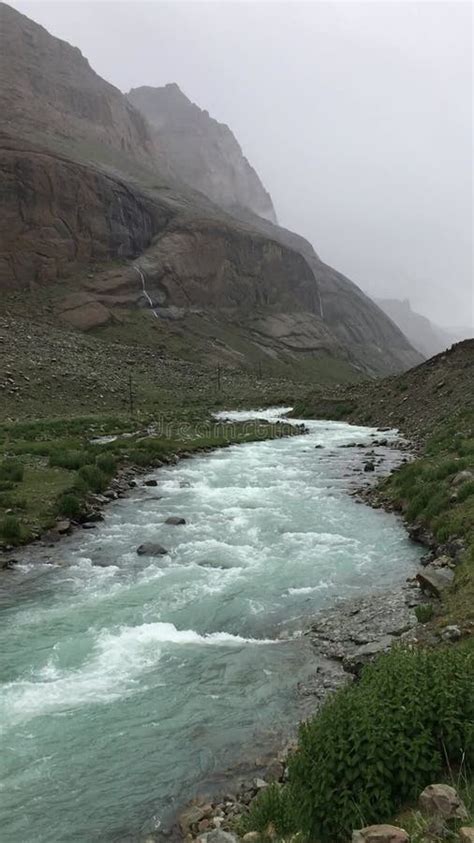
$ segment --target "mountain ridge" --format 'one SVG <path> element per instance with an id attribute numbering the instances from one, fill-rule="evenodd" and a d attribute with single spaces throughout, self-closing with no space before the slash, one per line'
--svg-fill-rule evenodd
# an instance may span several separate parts
<path id="1" fill-rule="evenodd" d="M 322 354 L 346 362 L 348 372 L 372 375 L 406 368 L 420 359 L 400 331 L 347 279 L 321 262 L 309 243 L 241 206 L 225 209 L 185 182 L 174 161 L 170 162 L 160 136 L 119 91 L 96 74 L 78 50 L 48 34 L 45 29 L 1 3 L 0 106 L 7 119 L 0 140 L 0 176 L 5 187 L 2 196 L 2 247 L 0 257 L 0 288 L 9 289 L 54 286 L 64 298 L 57 305 L 58 317 L 87 330 L 128 323 L 137 307 L 146 319 L 151 303 L 161 316 L 153 324 L 158 335 L 162 318 L 193 340 L 197 314 L 200 320 L 198 332 L 207 336 L 227 325 L 228 341 L 222 357 L 225 364 L 240 365 L 246 360 L 273 360 L 297 365 L 301 358 L 315 359 Z M 146 297 L 137 270 L 146 273 Z M 19 95 L 20 108 L 12 104 L 12 90 Z"/>

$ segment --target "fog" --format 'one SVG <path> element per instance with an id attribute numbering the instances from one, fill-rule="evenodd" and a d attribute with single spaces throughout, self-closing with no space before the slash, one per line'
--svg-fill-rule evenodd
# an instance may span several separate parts
<path id="1" fill-rule="evenodd" d="M 174 80 L 194 102 L 231 127 L 272 196 L 280 222 L 310 239 L 321 257 L 349 276 L 373 296 L 409 298 L 413 307 L 442 325 L 471 325 L 474 321 L 472 263 L 472 11 L 470 3 L 352 2 L 173 2 L 22 2 L 10 3 L 55 34 L 80 47 L 96 71 L 124 91 L 143 84 L 159 86 Z"/>

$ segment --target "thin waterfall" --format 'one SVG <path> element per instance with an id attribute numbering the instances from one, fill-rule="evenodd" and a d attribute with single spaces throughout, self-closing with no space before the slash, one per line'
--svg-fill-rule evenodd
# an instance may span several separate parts
<path id="1" fill-rule="evenodd" d="M 147 300 L 149 304 L 153 314 L 157 319 L 159 318 L 155 310 L 153 302 L 150 296 L 147 291 L 146 286 L 145 276 L 143 272 L 139 266 L 134 265 L 133 267 L 138 274 L 141 280 L 142 288 L 143 293 Z"/>

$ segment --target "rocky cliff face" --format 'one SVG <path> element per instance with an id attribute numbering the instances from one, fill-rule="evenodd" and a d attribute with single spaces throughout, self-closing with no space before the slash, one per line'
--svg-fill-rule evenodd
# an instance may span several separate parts
<path id="1" fill-rule="evenodd" d="M 176 84 L 169 84 L 161 88 L 143 87 L 132 89 L 128 95 L 128 100 L 133 104 L 155 129 L 158 143 L 176 174 L 187 184 L 201 192 L 221 207 L 229 209 L 236 205 L 247 208 L 262 217 L 276 223 L 276 216 L 270 195 L 265 189 L 255 171 L 243 154 L 239 144 L 229 127 L 212 118 L 207 111 L 201 109 L 187 98 Z"/>
<path id="2" fill-rule="evenodd" d="M 55 284 L 60 292 L 65 279 L 65 301 L 55 294 L 58 316 L 85 330 L 123 319 L 122 312 L 150 307 L 150 301 L 161 319 L 171 320 L 192 346 L 197 330 L 216 337 L 225 334 L 223 357 L 239 364 L 258 357 L 298 365 L 302 357 L 317 358 L 322 354 L 343 362 L 348 371 L 374 373 L 396 371 L 420 360 L 398 329 L 352 283 L 322 263 L 308 242 L 266 220 L 273 215 L 271 202 L 254 173 L 225 133 L 227 149 L 235 149 L 235 185 L 222 177 L 219 207 L 202 193 L 175 156 L 171 162 L 160 135 L 119 91 L 96 75 L 78 50 L 50 36 L 45 30 L 7 6 L 0 4 L 0 106 L 3 122 L 0 138 L 0 289 L 7 290 Z M 213 123 L 198 110 L 197 120 Z M 192 147 L 186 150 L 191 168 Z M 159 323 L 149 315 L 158 332 Z M 199 314 L 199 326 L 191 320 Z"/>

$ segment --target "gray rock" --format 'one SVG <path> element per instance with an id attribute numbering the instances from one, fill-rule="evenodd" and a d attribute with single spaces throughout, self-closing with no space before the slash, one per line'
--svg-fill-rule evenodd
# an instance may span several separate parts
<path id="1" fill-rule="evenodd" d="M 452 641 L 456 641 L 460 639 L 462 635 L 461 631 L 459 627 L 455 625 L 451 625 L 444 627 L 441 631 L 441 638 L 445 641 L 449 642 Z"/>
<path id="2" fill-rule="evenodd" d="M 184 525 L 186 524 L 186 520 L 184 518 L 176 516 L 172 516 L 168 518 L 167 518 L 165 522 L 165 524 L 170 525 Z"/>
<path id="3" fill-rule="evenodd" d="M 343 666 L 346 671 L 358 675 L 362 669 L 368 662 L 373 660 L 376 656 L 388 650 L 393 645 L 394 637 L 390 635 L 385 635 L 377 640 L 364 645 L 358 648 L 355 653 L 345 657 L 343 660 Z"/>
<path id="4" fill-rule="evenodd" d="M 143 481 L 143 485 L 149 487 L 154 487 L 158 486 L 158 483 L 156 479 L 150 479 Z"/>
<path id="5" fill-rule="evenodd" d="M 227 832 L 221 829 L 215 829 L 202 835 L 197 839 L 203 843 L 239 843 L 239 838 L 235 835 L 233 833 Z"/>
<path id="6" fill-rule="evenodd" d="M 374 462 L 366 462 L 364 466 L 364 472 L 371 472 L 375 471 L 375 466 Z"/>
<path id="7" fill-rule="evenodd" d="M 416 577 L 421 589 L 424 593 L 436 598 L 440 598 L 444 592 L 452 585 L 454 578 L 454 574 L 452 570 L 448 568 L 432 569 L 428 566 L 425 570 L 417 573 Z"/>
<path id="8" fill-rule="evenodd" d="M 159 556 L 168 554 L 168 550 L 158 543 L 148 542 L 150 543 L 145 543 L 139 546 L 136 551 L 138 555 L 155 556 Z"/>
<path id="9" fill-rule="evenodd" d="M 451 486 L 457 486 L 461 485 L 466 482 L 474 480 L 474 472 L 468 469 L 459 472 L 455 475 L 451 482 Z"/>
<path id="10" fill-rule="evenodd" d="M 69 533 L 71 529 L 71 523 L 69 520 L 65 519 L 57 522 L 55 526 L 55 530 L 61 535 Z"/>
<path id="11" fill-rule="evenodd" d="M 419 798 L 419 804 L 421 809 L 427 816 L 434 817 L 439 817 L 445 820 L 452 819 L 460 819 L 464 820 L 468 818 L 468 814 L 465 806 L 457 792 L 453 787 L 445 784 L 432 784 L 424 789 Z"/>
<path id="12" fill-rule="evenodd" d="M 388 825 L 373 825 L 353 832 L 352 839 L 352 843 L 409 843 L 409 837 L 406 831 L 401 828 Z"/>

